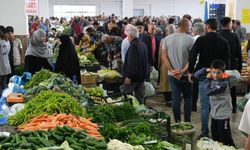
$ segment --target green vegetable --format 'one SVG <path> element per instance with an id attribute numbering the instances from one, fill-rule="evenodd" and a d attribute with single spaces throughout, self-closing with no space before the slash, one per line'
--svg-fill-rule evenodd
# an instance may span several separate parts
<path id="1" fill-rule="evenodd" d="M 40 70 L 39 72 L 37 72 L 33 75 L 31 80 L 26 84 L 25 84 L 24 88 L 26 89 L 33 88 L 31 87 L 36 86 L 40 83 L 49 78 L 50 78 L 53 73 L 54 72 L 51 72 L 45 69 Z"/>
<path id="2" fill-rule="evenodd" d="M 180 122 L 178 123 L 177 123 L 171 126 L 171 129 L 174 130 L 179 130 L 184 131 L 193 129 L 194 127 L 191 123 L 187 122 Z"/>
<path id="3" fill-rule="evenodd" d="M 30 101 L 31 102 L 26 103 L 25 108 L 13 116 L 10 117 L 8 121 L 10 125 L 17 126 L 27 122 L 33 117 L 44 113 L 49 114 L 57 113 L 60 114 L 60 113 L 73 114 L 77 116 L 85 116 L 86 112 L 84 108 L 73 98 L 67 94 L 65 93 L 55 92 L 50 90 L 48 91 L 44 91 L 40 92 L 37 96 Z"/>

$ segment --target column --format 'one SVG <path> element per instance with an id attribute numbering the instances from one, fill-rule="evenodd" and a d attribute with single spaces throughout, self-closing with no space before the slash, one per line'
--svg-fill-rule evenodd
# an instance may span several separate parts
<path id="1" fill-rule="evenodd" d="M 122 11 L 123 16 L 122 14 L 123 19 L 125 17 L 133 17 L 133 0 L 123 0 L 122 3 L 123 3 L 122 8 L 123 6 L 123 13 Z"/>
<path id="2" fill-rule="evenodd" d="M 39 0 L 39 6 L 37 7 L 39 7 L 38 11 L 39 9 L 38 13 L 39 17 L 43 17 L 45 19 L 50 17 L 49 12 L 49 0 Z"/>
<path id="3" fill-rule="evenodd" d="M 6 27 L 7 26 L 13 26 L 16 35 L 28 35 L 28 23 L 27 16 L 25 12 L 25 0 L 3 0 L 5 1 L 1 1 L 0 10 L 0 20 L 1 20 L 0 24 Z"/>

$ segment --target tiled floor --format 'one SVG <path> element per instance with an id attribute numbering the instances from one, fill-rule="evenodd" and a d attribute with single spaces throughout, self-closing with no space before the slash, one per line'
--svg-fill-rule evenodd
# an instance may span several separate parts
<path id="1" fill-rule="evenodd" d="M 238 130 L 238 126 L 241 118 L 242 113 L 238 111 L 237 113 L 232 115 L 231 122 L 231 129 L 233 138 L 237 148 L 242 148 L 244 147 L 245 139 L 244 135 Z M 157 94 L 157 95 L 147 99 L 146 104 L 147 106 L 151 106 L 152 107 L 158 111 L 162 111 L 166 113 L 171 116 L 171 123 L 174 123 L 173 117 L 172 110 L 171 108 L 166 106 L 162 96 L 161 94 Z M 199 105 L 198 107 L 198 111 L 196 112 L 192 112 L 191 122 L 196 126 L 198 130 L 196 132 L 197 138 L 200 134 L 200 127 L 201 125 L 200 120 L 200 116 Z M 183 118 L 183 108 L 182 110 L 182 120 Z"/>

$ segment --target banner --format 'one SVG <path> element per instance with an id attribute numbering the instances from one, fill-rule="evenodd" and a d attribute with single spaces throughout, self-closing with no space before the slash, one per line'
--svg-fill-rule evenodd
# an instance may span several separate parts
<path id="1" fill-rule="evenodd" d="M 250 9 L 242 9 L 242 18 L 241 22 L 246 24 L 250 24 Z"/>
<path id="2" fill-rule="evenodd" d="M 25 3 L 25 11 L 27 15 L 35 15 L 33 16 L 38 15 L 38 0 L 26 0 Z"/>

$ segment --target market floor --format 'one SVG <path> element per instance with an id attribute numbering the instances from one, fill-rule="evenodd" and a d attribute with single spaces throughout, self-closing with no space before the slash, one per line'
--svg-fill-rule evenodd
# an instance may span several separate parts
<path id="1" fill-rule="evenodd" d="M 244 135 L 238 130 L 238 126 L 242 115 L 242 113 L 238 111 L 237 113 L 232 115 L 231 122 L 231 129 L 233 138 L 237 148 L 242 148 L 244 147 L 245 139 Z M 166 113 L 171 116 L 171 123 L 174 123 L 172 108 L 165 105 L 165 102 L 162 94 L 158 94 L 154 96 L 147 99 L 146 104 L 148 106 L 150 106 L 158 111 L 162 111 Z M 198 105 L 198 111 L 196 112 L 192 112 L 191 122 L 197 127 L 196 133 L 197 137 L 200 135 L 200 130 L 201 126 L 200 119 L 200 112 L 199 103 Z M 182 121 L 183 119 L 183 108 L 182 109 Z M 181 105 L 183 106 L 183 104 Z"/>

